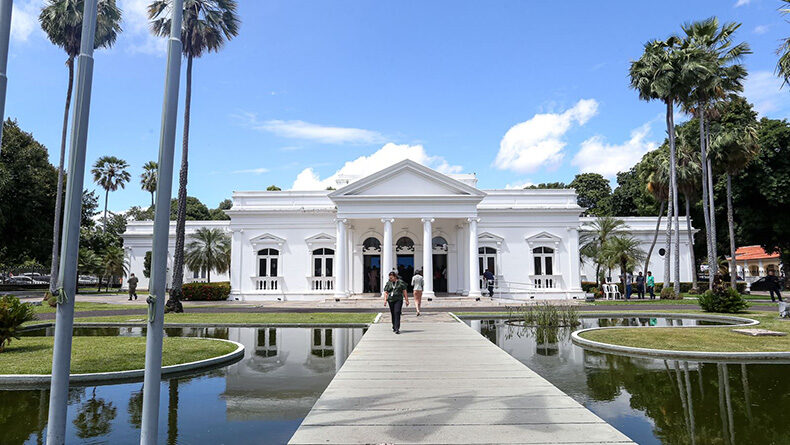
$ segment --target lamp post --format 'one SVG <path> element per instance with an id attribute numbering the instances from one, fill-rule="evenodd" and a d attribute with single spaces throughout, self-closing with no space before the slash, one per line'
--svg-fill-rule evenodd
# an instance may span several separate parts
<path id="1" fill-rule="evenodd" d="M 3 127 L 6 95 L 7 85 L 7 63 L 9 47 L 13 0 L 0 0 L 0 145 L 2 140 Z"/>
<path id="2" fill-rule="evenodd" d="M 74 310 L 74 302 L 76 291 L 78 250 L 87 138 L 92 85 L 94 40 L 97 14 L 97 0 L 85 0 L 84 5 L 80 52 L 77 58 L 77 76 L 75 86 L 75 105 L 72 117 L 72 121 L 66 194 L 60 258 L 60 263 L 56 294 L 57 302 L 55 332 L 47 436 L 47 445 L 60 445 L 65 443 L 65 438 Z"/>
<path id="3" fill-rule="evenodd" d="M 155 212 L 151 272 L 148 301 L 148 316 L 141 433 L 140 443 L 144 445 L 153 445 L 157 443 L 162 359 L 165 294 L 167 283 L 167 266 L 169 239 L 170 204 L 172 192 L 174 150 L 180 78 L 182 45 L 181 38 L 183 11 L 183 0 L 173 0 L 170 35 L 168 42 L 168 50 L 164 100 L 160 134 Z"/>

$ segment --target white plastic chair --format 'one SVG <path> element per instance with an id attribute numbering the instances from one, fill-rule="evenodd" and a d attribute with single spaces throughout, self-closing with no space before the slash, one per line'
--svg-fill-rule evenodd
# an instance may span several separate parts
<path id="1" fill-rule="evenodd" d="M 621 295 L 619 291 L 619 287 L 617 285 L 613 284 L 603 284 L 605 296 L 607 300 L 611 299 L 615 300 L 620 298 Z"/>

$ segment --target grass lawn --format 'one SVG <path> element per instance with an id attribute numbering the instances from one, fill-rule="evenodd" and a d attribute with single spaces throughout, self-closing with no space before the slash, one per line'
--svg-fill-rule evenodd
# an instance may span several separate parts
<path id="1" fill-rule="evenodd" d="M 582 334 L 583 338 L 596 341 L 625 346 L 670 350 L 717 352 L 755 352 L 766 351 L 771 352 L 790 351 L 790 335 L 783 337 L 752 337 L 732 332 L 733 327 L 723 327 L 719 328 L 660 328 L 656 329 L 646 328 L 639 328 L 631 329 L 625 328 L 609 329 L 593 331 Z M 760 321 L 760 328 L 790 333 L 790 321 L 779 320 L 776 314 L 748 312 L 743 314 L 735 314 Z"/>
<path id="2" fill-rule="evenodd" d="M 110 310 L 117 310 L 140 309 L 147 307 L 145 306 L 134 306 L 122 304 L 87 302 L 75 302 L 75 311 L 87 311 Z M 54 313 L 56 309 L 45 303 L 40 306 L 35 306 L 35 313 Z"/>
<path id="3" fill-rule="evenodd" d="M 165 323 L 216 324 L 257 324 L 280 323 L 296 324 L 300 323 L 323 324 L 373 323 L 376 313 L 248 313 L 191 313 L 187 312 L 182 314 L 171 313 L 165 314 Z M 74 322 L 105 322 L 128 323 L 133 319 L 132 323 L 145 324 L 145 315 L 132 315 L 83 317 L 76 317 Z"/>
<path id="4" fill-rule="evenodd" d="M 145 367 L 145 337 L 96 337 L 78 336 L 73 338 L 71 372 L 78 373 L 104 372 L 141 369 Z M 24 337 L 20 340 L 13 340 L 0 355 L 0 374 L 50 374 L 53 351 L 53 337 Z M 164 338 L 163 365 L 167 366 L 211 358 L 229 353 L 235 350 L 236 346 L 230 343 L 196 338 L 168 338 Z"/>

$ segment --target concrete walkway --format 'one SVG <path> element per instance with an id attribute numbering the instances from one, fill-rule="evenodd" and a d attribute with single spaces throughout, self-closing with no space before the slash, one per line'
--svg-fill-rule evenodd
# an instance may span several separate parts
<path id="1" fill-rule="evenodd" d="M 549 444 L 634 443 L 624 435 L 466 325 L 444 317 L 418 317 L 411 316 L 406 319 L 399 335 L 393 333 L 390 325 L 383 320 L 369 329 L 291 439 L 290 444 L 381 444 L 408 443 L 477 444 L 490 443 Z"/>

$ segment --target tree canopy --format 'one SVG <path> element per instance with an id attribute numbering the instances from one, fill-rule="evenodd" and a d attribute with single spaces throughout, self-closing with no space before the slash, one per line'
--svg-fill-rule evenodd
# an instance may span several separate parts
<path id="1" fill-rule="evenodd" d="M 609 214 L 609 200 L 612 190 L 608 180 L 598 173 L 583 173 L 576 175 L 574 179 L 568 186 L 576 190 L 578 205 L 587 209 L 586 214 L 591 215 L 605 215 Z"/>

